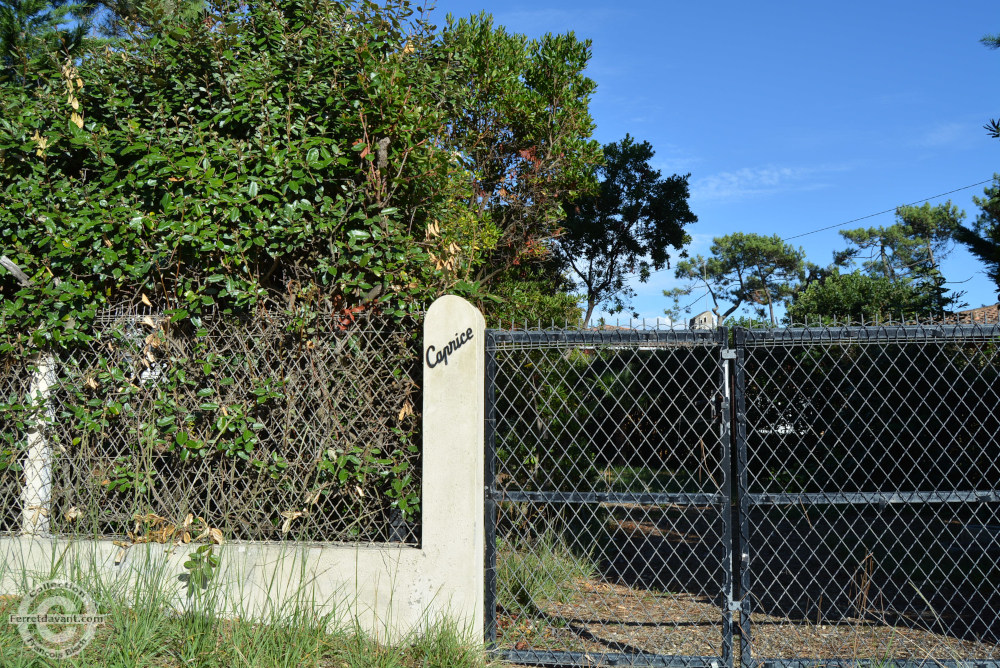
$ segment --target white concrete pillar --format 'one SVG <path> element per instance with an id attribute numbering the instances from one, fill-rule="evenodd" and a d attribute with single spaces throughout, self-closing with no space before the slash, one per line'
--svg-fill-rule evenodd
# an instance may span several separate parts
<path id="1" fill-rule="evenodd" d="M 445 606 L 454 615 L 460 612 L 476 637 L 482 637 L 484 596 L 484 443 L 485 321 L 481 313 L 467 301 L 455 296 L 443 296 L 431 305 L 425 317 L 423 351 L 423 454 L 421 548 L 440 569 L 442 592 L 451 599 Z"/>
<path id="2" fill-rule="evenodd" d="M 54 419 L 54 410 L 49 401 L 56 384 L 56 361 L 53 354 L 40 354 L 37 359 L 37 366 L 32 376 L 29 392 L 32 405 L 42 407 L 33 417 L 27 435 L 27 447 L 22 466 L 24 481 L 21 498 L 22 504 L 22 533 L 28 535 L 43 535 L 48 533 L 52 486 L 52 446 L 47 434 L 48 427 Z"/>

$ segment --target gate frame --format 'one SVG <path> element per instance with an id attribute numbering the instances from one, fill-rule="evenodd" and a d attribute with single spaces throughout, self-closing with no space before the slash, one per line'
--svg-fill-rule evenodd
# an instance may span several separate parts
<path id="1" fill-rule="evenodd" d="M 874 324 L 842 325 L 764 329 L 734 328 L 735 371 L 733 389 L 735 393 L 732 446 L 736 454 L 736 492 L 740 530 L 735 542 L 740 554 L 739 575 L 741 599 L 735 602 L 740 612 L 740 660 L 742 668 L 925 668 L 931 664 L 946 668 L 1000 668 L 1000 659 L 941 659 L 930 657 L 921 660 L 905 659 L 878 660 L 840 657 L 784 659 L 752 656 L 752 611 L 748 594 L 751 589 L 751 555 L 749 513 L 751 505 L 765 507 L 795 503 L 816 504 L 816 498 L 828 503 L 863 506 L 867 505 L 988 502 L 1000 502 L 1000 490 L 963 492 L 930 491 L 924 492 L 774 493 L 750 493 L 748 485 L 748 439 L 746 427 L 745 379 L 745 353 L 748 339 L 769 340 L 775 343 L 892 343 L 899 344 L 935 341 L 959 341 L 971 338 L 1000 340 L 1000 323 L 937 324 Z"/>
<path id="2" fill-rule="evenodd" d="M 739 662 L 746 668 L 857 668 L 873 662 L 855 658 L 782 659 L 752 656 L 751 554 L 750 507 L 817 502 L 853 505 L 1000 502 L 1000 490 L 965 492 L 871 492 L 802 494 L 749 492 L 749 448 L 746 417 L 746 359 L 749 340 L 769 340 L 773 343 L 895 343 L 1000 338 L 1000 324 L 962 324 L 829 326 L 759 330 L 720 327 L 714 330 L 485 330 L 485 568 L 485 636 L 489 650 L 503 658 L 521 663 L 569 665 L 593 665 L 593 656 L 578 652 L 500 650 L 496 646 L 496 514 L 500 499 L 496 485 L 496 404 L 497 342 L 524 342 L 553 345 L 625 345 L 669 341 L 711 344 L 719 348 L 719 382 L 715 416 L 720 422 L 721 459 L 724 481 L 718 494 L 653 494 L 514 491 L 503 496 L 507 501 L 564 502 L 616 501 L 655 504 L 667 502 L 710 505 L 722 509 L 723 568 L 719 606 L 722 617 L 721 657 L 607 653 L 599 655 L 611 665 L 660 666 L 674 668 L 700 666 L 734 668 L 733 635 L 740 635 Z M 932 660 L 947 668 L 1000 668 L 999 659 Z M 919 668 L 927 662 L 903 659 L 880 662 L 882 668 Z M 734 612 L 739 612 L 739 621 L 734 623 Z"/>
<path id="3" fill-rule="evenodd" d="M 733 642 L 734 582 L 737 571 L 733 554 L 733 517 L 732 508 L 734 491 L 731 430 L 732 392 L 730 385 L 732 350 L 728 348 L 729 330 L 721 326 L 712 329 L 656 330 L 508 330 L 486 329 L 484 339 L 485 353 L 484 414 L 485 428 L 484 495 L 485 548 L 484 637 L 488 651 L 505 660 L 525 664 L 572 666 L 594 666 L 594 658 L 587 653 L 531 650 L 502 650 L 497 648 L 496 587 L 496 528 L 498 503 L 501 499 L 513 501 L 618 501 L 631 503 L 709 505 L 718 509 L 721 521 L 722 554 L 718 605 L 721 621 L 720 655 L 716 657 L 677 655 L 605 653 L 599 655 L 610 665 L 648 666 L 662 668 L 734 668 Z M 719 493 L 612 493 L 518 492 L 501 494 L 496 488 L 496 407 L 495 384 L 497 369 L 497 342 L 546 344 L 612 346 L 619 344 L 638 347 L 643 343 L 656 344 L 666 342 L 700 344 L 717 350 L 718 376 L 713 420 L 718 420 L 720 432 L 720 463 L 723 479 Z"/>

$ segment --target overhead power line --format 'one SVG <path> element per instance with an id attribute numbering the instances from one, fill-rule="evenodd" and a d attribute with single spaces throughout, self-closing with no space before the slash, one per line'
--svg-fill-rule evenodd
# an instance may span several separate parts
<path id="1" fill-rule="evenodd" d="M 819 228 L 813 230 L 782 238 L 783 241 L 786 241 L 841 227 L 877 216 L 895 212 L 900 206 L 896 206 L 891 208 L 835 224 Z M 913 206 L 934 199 L 989 183 L 995 180 L 991 178 L 986 180 L 975 183 L 950 190 L 946 192 L 922 198 L 908 204 L 900 205 L 901 206 Z M 663 269 L 651 271 L 649 275 L 670 271 L 669 267 Z M 640 274 L 634 273 L 628 276 L 636 276 Z"/>
<path id="2" fill-rule="evenodd" d="M 886 210 L 849 220 L 841 223 L 820 228 L 784 238 L 785 241 L 840 227 L 883 214 L 895 212 L 899 208 L 898 206 Z M 993 178 L 986 180 L 951 190 L 943 193 L 923 198 L 901 206 L 913 206 L 930 200 L 935 199 L 957 192 L 992 182 Z"/>

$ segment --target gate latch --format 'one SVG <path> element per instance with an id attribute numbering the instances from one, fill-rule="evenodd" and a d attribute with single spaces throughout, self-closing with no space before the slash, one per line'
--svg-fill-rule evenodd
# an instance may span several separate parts
<path id="1" fill-rule="evenodd" d="M 728 611 L 733 612 L 740 612 L 741 608 L 742 600 L 735 600 L 729 596 L 727 596 L 727 607 Z"/>
<path id="2" fill-rule="evenodd" d="M 725 360 L 735 360 L 737 357 L 737 353 L 736 349 L 731 349 L 727 348 L 721 350 L 721 358 Z"/>

